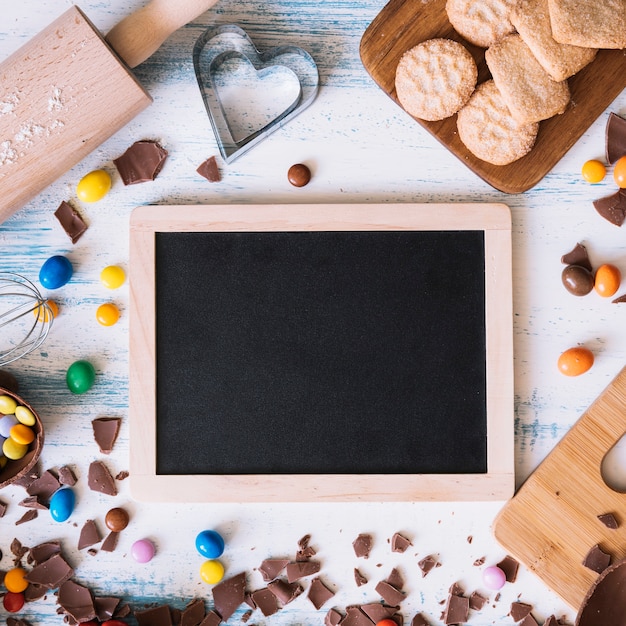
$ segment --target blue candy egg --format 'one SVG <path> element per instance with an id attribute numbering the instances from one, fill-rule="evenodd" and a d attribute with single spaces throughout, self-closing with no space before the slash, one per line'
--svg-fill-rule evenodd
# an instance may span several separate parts
<path id="1" fill-rule="evenodd" d="M 75 504 L 75 495 L 73 490 L 67 486 L 56 491 L 52 496 L 49 503 L 49 507 L 50 513 L 53 519 L 58 522 L 63 522 L 67 520 L 73 512 Z"/>
<path id="2" fill-rule="evenodd" d="M 50 289 L 56 289 L 63 286 L 71 279 L 73 272 L 73 267 L 69 259 L 61 255 L 56 255 L 46 260 L 40 270 L 39 276 L 39 280 L 43 287 Z"/>
<path id="3" fill-rule="evenodd" d="M 201 555 L 208 559 L 215 559 L 221 556 L 224 550 L 224 541 L 220 534 L 212 530 L 204 530 L 199 533 L 196 538 L 196 548 Z"/>

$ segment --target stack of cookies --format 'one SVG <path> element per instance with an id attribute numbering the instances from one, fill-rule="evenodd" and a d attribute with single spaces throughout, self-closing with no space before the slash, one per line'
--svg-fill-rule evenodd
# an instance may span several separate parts
<path id="1" fill-rule="evenodd" d="M 465 45 L 450 39 L 436 38 L 425 41 L 405 52 L 398 63 L 395 79 L 397 97 L 404 109 L 413 116 L 428 121 L 438 121 L 456 114 L 459 137 L 468 150 L 482 160 L 497 165 L 506 165 L 524 156 L 533 148 L 541 121 L 564 112 L 570 102 L 568 78 L 593 61 L 599 48 L 626 49 L 626 0 L 446 0 L 446 13 L 451 24 L 462 37 L 473 45 L 485 48 L 485 60 L 492 77 L 477 87 L 477 65 Z"/>

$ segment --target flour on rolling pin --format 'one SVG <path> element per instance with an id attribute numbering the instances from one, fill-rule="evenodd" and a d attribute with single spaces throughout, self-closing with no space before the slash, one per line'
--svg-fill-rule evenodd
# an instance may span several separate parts
<path id="1" fill-rule="evenodd" d="M 213 5 L 216 0 L 181 0 L 174 4 L 166 0 L 153 0 L 149 4 L 124 20 L 109 33 L 108 43 L 78 7 L 72 7 L 30 41 L 0 64 L 0 182 L 3 192 L 0 202 L 0 222 L 5 220 L 127 123 L 152 102 L 151 97 L 139 83 L 129 69 L 147 58 L 169 34 Z"/>

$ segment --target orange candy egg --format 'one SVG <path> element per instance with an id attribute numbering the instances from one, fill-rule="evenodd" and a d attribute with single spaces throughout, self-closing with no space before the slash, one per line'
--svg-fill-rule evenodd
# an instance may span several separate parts
<path id="1" fill-rule="evenodd" d="M 558 368 L 565 376 L 578 376 L 588 371 L 592 366 L 594 362 L 594 355 L 589 349 L 582 347 L 575 347 L 567 350 L 560 355 L 558 361 Z"/>
<path id="2" fill-rule="evenodd" d="M 626 188 L 626 156 L 622 156 L 615 164 L 613 173 L 615 181 L 620 188 Z"/>
<path id="3" fill-rule="evenodd" d="M 611 264 L 603 264 L 597 269 L 594 280 L 594 289 L 601 297 L 610 297 L 614 295 L 619 288 L 621 281 L 621 272 L 617 267 Z"/>
<path id="4" fill-rule="evenodd" d="M 582 167 L 581 172 L 584 179 L 588 182 L 594 184 L 601 182 L 604 178 L 606 174 L 606 168 L 603 163 L 598 160 L 593 159 L 585 162 Z"/>

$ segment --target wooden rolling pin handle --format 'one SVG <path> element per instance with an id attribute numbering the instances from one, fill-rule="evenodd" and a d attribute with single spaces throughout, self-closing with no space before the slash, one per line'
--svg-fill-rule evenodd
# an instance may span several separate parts
<path id="1" fill-rule="evenodd" d="M 130 68 L 135 67 L 151 56 L 172 33 L 207 10 L 215 4 L 217 0 L 152 0 L 148 4 L 123 20 L 112 29 L 105 38 L 108 43 Z"/>

